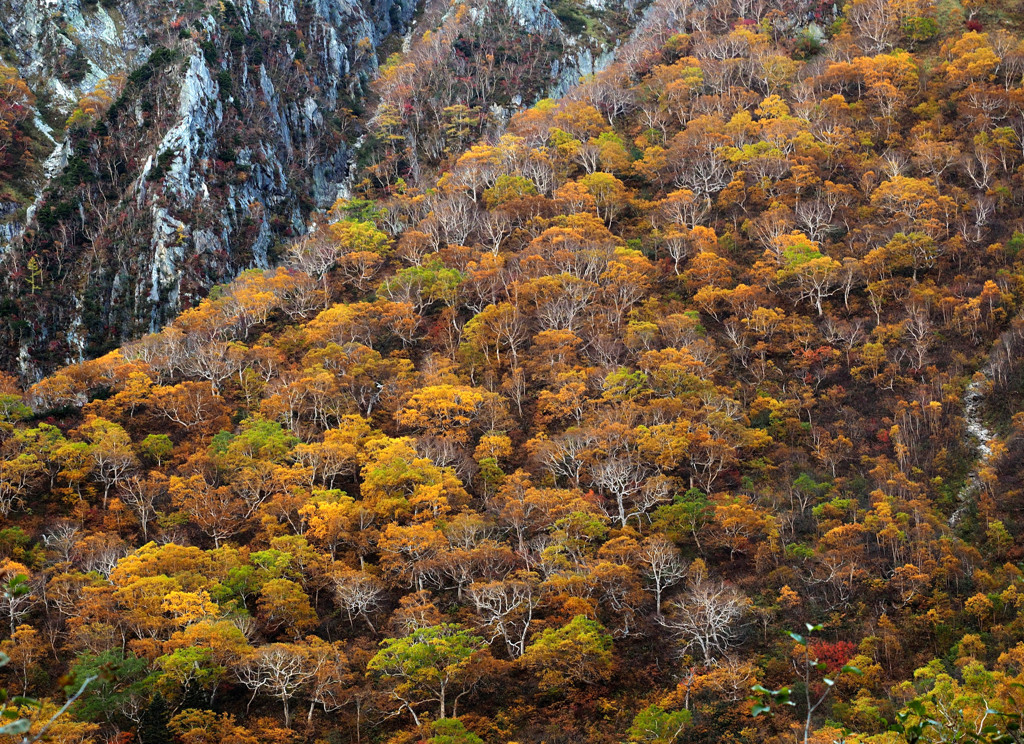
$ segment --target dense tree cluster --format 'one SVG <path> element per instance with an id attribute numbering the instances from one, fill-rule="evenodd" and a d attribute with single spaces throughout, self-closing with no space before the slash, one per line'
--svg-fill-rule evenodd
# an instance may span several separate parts
<path id="1" fill-rule="evenodd" d="M 351 741 L 429 742 L 882 742 L 994 740 L 1017 724 L 1024 669 L 1020 454 L 1024 268 L 1024 42 L 989 9 L 855 0 L 829 29 L 798 23 L 771 2 L 657 3 L 612 65 L 559 100 L 542 100 L 490 137 L 419 159 L 425 133 L 451 143 L 449 121 L 394 120 L 395 140 L 359 198 L 341 200 L 274 270 L 249 270 L 155 334 L 19 390 L 13 379 L 0 380 L 0 612 L 5 686 L 60 703 L 59 675 L 97 679 L 61 722 L 60 741 L 223 742 Z"/>

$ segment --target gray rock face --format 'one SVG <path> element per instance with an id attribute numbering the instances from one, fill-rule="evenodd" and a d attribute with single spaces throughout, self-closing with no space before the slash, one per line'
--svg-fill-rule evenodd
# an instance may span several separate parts
<path id="1" fill-rule="evenodd" d="M 990 463 L 993 453 L 993 445 L 997 437 L 985 424 L 981 414 L 987 390 L 992 382 L 982 373 L 968 384 L 963 399 L 964 416 L 968 439 L 966 443 L 970 449 L 977 450 L 977 460 L 966 481 L 957 495 L 956 501 L 957 505 L 949 520 L 949 525 L 954 528 L 969 511 L 984 485 L 981 475 L 982 468 Z"/>
<path id="2" fill-rule="evenodd" d="M 237 0 L 207 7 L 198 3 L 175 5 L 149 0 L 0 0 L 0 16 L 15 21 L 4 29 L 19 71 L 37 96 L 37 133 L 53 150 L 41 168 L 34 205 L 0 205 L 0 258 L 15 270 L 30 254 L 43 257 L 50 296 L 24 299 L 41 307 L 30 333 L 0 341 L 0 366 L 14 366 L 18 359 L 40 359 L 42 368 L 96 354 L 124 339 L 157 328 L 208 290 L 247 268 L 271 265 L 276 245 L 302 232 L 309 210 L 332 204 L 350 173 L 345 110 L 362 97 L 377 68 L 376 48 L 388 34 L 404 32 L 415 9 L 413 0 Z M 121 94 L 110 114 L 78 131 L 65 131 L 65 122 L 82 96 L 115 74 L 128 82 L 103 85 Z M 0 295 L 18 296 L 20 288 L 9 280 Z"/>
<path id="3" fill-rule="evenodd" d="M 223 116 L 219 93 L 219 86 L 213 81 L 201 54 L 194 54 L 188 60 L 185 74 L 180 91 L 177 123 L 164 135 L 157 149 L 157 155 L 171 154 L 172 159 L 164 180 L 165 192 L 172 194 L 178 203 L 188 203 L 204 183 L 203 176 L 198 167 L 198 161 L 207 156 L 215 134 Z"/>
<path id="4" fill-rule="evenodd" d="M 561 25 L 553 12 L 546 6 L 542 0 L 505 0 L 506 5 L 512 13 L 526 29 L 536 33 L 555 32 L 560 31 Z"/>
<path id="5" fill-rule="evenodd" d="M 69 110 L 83 93 L 91 89 L 105 76 L 130 71 L 139 58 L 145 58 L 149 50 L 144 41 L 147 29 L 139 8 L 131 3 L 107 6 L 95 4 L 84 7 L 79 0 L 0 0 L 0 15 L 11 22 L 6 32 L 17 58 L 17 65 L 23 76 L 39 92 L 46 92 L 54 96 L 56 105 L 63 110 Z M 61 75 L 59 60 L 65 55 L 84 58 L 84 77 L 76 81 Z"/>
<path id="6" fill-rule="evenodd" d="M 173 5 L 157 0 L 0 0 L 0 17 L 13 20 L 0 33 L 19 70 L 37 96 L 36 142 L 50 151 L 23 203 L 0 204 L 0 261 L 6 270 L 0 283 L 0 301 L 13 300 L 25 321 L 15 335 L 0 328 L 0 368 L 18 366 L 27 376 L 107 350 L 125 340 L 157 329 L 220 283 L 248 268 L 272 266 L 282 244 L 305 232 L 308 215 L 348 193 L 365 118 L 362 109 L 386 37 L 409 32 L 418 0 L 187 0 Z M 528 92 L 514 91 L 495 109 L 498 121 L 543 95 L 558 96 L 612 60 L 616 34 L 601 20 L 643 6 L 647 0 L 588 0 L 580 5 L 601 38 L 564 21 L 565 7 L 541 0 L 474 2 L 472 11 L 482 24 L 495 8 L 514 20 L 512 25 L 559 51 L 549 65 L 547 56 Z M 109 111 L 68 130 L 66 122 L 81 98 L 99 86 L 115 96 Z M 31 255 L 42 264 L 43 289 L 28 296 L 16 279 Z"/>

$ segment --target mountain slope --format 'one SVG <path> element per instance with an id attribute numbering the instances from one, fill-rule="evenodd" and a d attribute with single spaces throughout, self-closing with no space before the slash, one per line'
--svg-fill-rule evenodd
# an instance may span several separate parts
<path id="1" fill-rule="evenodd" d="M 118 343 L 155 329 L 244 268 L 274 266 L 281 243 L 305 232 L 311 212 L 328 208 L 347 188 L 355 147 L 368 122 L 372 134 L 381 125 L 371 88 L 379 62 L 410 28 L 416 6 L 407 0 L 193 4 L 170 8 L 161 3 L 91 4 L 6 0 L 0 11 L 19 20 L 4 36 L 4 55 L 35 94 L 35 114 L 22 122 L 28 154 L 10 166 L 1 251 L 8 273 L 0 309 L 0 348 L 7 367 L 29 377 L 58 364 L 102 353 Z M 631 5 L 611 13 L 562 3 L 556 13 L 539 2 L 426 8 L 409 58 L 414 60 L 435 21 L 446 30 L 434 34 L 433 48 L 448 60 L 438 71 L 479 41 L 514 40 L 538 44 L 543 54 L 531 54 L 529 77 L 514 71 L 497 89 L 476 61 L 463 57 L 461 76 L 468 88 L 451 91 L 447 103 L 494 115 L 493 124 L 544 94 L 559 91 L 593 69 L 595 56 L 606 54 L 637 17 Z M 478 117 L 443 151 L 455 154 L 491 124 Z M 520 52 L 514 47 L 491 65 L 501 73 Z M 597 17 L 605 18 L 599 37 L 590 38 Z M 430 122 L 426 129 L 442 132 L 447 125 Z M 379 156 L 367 150 L 363 162 Z"/>
<path id="2" fill-rule="evenodd" d="M 412 17 L 412 4 L 327 2 L 227 4 L 208 8 L 200 4 L 172 10 L 160 3 L 101 6 L 17 4 L 7 9 L 22 22 L 8 33 L 15 44 L 13 55 L 51 120 L 68 117 L 66 138 L 44 166 L 49 179 L 28 213 L 28 232 L 15 236 L 4 257 L 11 273 L 5 293 L 17 303 L 5 333 L 8 352 L 20 350 L 39 366 L 108 347 L 117 338 L 157 326 L 217 282 L 250 265 L 266 265 L 277 237 L 301 233 L 310 208 L 332 203 L 349 170 L 346 131 L 351 127 L 352 111 L 376 65 L 375 49 L 388 34 L 401 32 Z M 38 288 L 26 294 L 22 276 L 33 258 L 39 274 Z M 85 72 L 62 77 L 61 68 L 70 65 Z"/>
<path id="3" fill-rule="evenodd" d="M 1024 356 L 1024 40 L 1001 4 L 966 8 L 857 0 L 833 20 L 831 8 L 660 1 L 648 7 L 609 65 L 560 96 L 512 113 L 506 79 L 486 62 L 523 38 L 480 38 L 470 12 L 426 7 L 402 54 L 383 64 L 350 198 L 339 200 L 281 253 L 281 266 L 247 270 L 151 334 L 23 387 L 0 377 L 0 607 L 11 665 L 2 684 L 59 702 L 58 674 L 109 671 L 62 723 L 61 741 L 131 740 L 258 744 L 376 740 L 396 744 L 700 742 L 899 744 L 1015 740 L 1024 672 L 1024 483 Z M 149 92 L 162 75 L 195 73 L 200 103 L 215 82 L 168 50 L 131 84 Z M 173 164 L 153 159 L 162 189 L 202 189 Z M 480 87 L 505 111 L 453 107 Z M 445 83 L 446 64 L 482 72 Z"/>

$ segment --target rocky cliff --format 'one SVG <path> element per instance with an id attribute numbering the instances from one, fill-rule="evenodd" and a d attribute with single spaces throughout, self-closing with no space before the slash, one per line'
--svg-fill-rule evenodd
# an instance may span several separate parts
<path id="1" fill-rule="evenodd" d="M 15 19 L 0 39 L 0 53 L 34 92 L 33 113 L 24 125 L 36 163 L 16 178 L 0 170 L 9 187 L 0 190 L 0 257 L 6 269 L 0 300 L 0 365 L 29 378 L 55 365 L 93 356 L 127 339 L 155 329 L 240 270 L 273 264 L 283 244 L 304 232 L 310 213 L 334 203 L 355 170 L 354 143 L 380 129 L 376 101 L 389 99 L 378 70 L 415 58 L 427 31 L 449 30 L 444 50 L 434 55 L 438 79 L 459 79 L 445 104 L 489 114 L 428 155 L 419 144 L 444 139 L 444 118 L 401 134 L 414 140 L 405 161 L 446 157 L 536 98 L 561 92 L 607 61 L 644 3 L 616 4 L 614 9 L 568 0 L 417 4 L 415 0 L 189 0 L 178 5 L 151 0 L 0 0 L 0 15 Z"/>
<path id="2" fill-rule="evenodd" d="M 405 32 L 415 9 L 413 0 L 318 0 L 311 2 L 284 0 L 171 4 L 138 0 L 110 5 L 84 0 L 3 0 L 0 13 L 15 20 L 5 37 L 5 59 L 14 63 L 36 96 L 35 131 L 52 149 L 36 179 L 36 197 L 26 210 L 9 203 L 2 249 L 8 272 L 2 313 L 7 353 L 21 355 L 21 371 L 99 352 L 119 340 L 157 327 L 215 284 L 246 268 L 271 263 L 275 245 L 302 231 L 309 210 L 331 204 L 348 173 L 350 132 L 368 83 L 377 69 L 377 50 L 390 35 Z"/>

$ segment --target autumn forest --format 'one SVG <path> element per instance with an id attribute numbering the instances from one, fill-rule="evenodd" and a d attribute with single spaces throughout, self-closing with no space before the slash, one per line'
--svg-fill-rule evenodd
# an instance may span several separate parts
<path id="1" fill-rule="evenodd" d="M 11 366 L 0 382 L 0 684 L 6 691 L 0 740 L 78 744 L 486 744 L 1020 742 L 1024 700 L 1024 136 L 1024 6 L 1007 0 L 855 0 L 839 8 L 765 0 L 660 0 L 633 12 L 611 59 L 554 98 L 537 81 L 550 42 L 521 34 L 515 65 L 502 59 L 473 1 L 428 8 L 403 46 L 383 55 L 364 108 L 349 113 L 360 142 L 350 189 L 261 265 L 213 287 L 159 330 L 126 339 L 116 350 L 32 377 Z M 18 117 L 32 93 L 0 62 L 0 179 L 25 166 L 32 153 Z M 85 100 L 75 112 L 79 141 L 100 151 L 117 90 Z M 47 290 L 47 262 L 18 278 L 32 302 Z M 564 24 L 594 24 L 565 0 L 549 4 Z M 204 42 L 199 22 L 176 48 Z M 509 101 L 513 83 L 530 94 L 519 108 Z"/>

